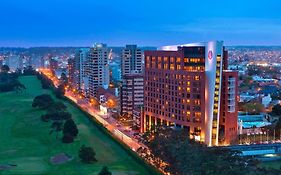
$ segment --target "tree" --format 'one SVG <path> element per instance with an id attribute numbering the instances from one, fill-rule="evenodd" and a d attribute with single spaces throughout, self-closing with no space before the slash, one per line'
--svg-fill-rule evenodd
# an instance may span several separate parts
<path id="1" fill-rule="evenodd" d="M 72 119 L 68 119 L 64 124 L 63 130 L 64 138 L 65 136 L 67 140 L 70 136 L 74 139 L 78 134 L 78 130 L 77 127 L 75 123 Z"/>
<path id="2" fill-rule="evenodd" d="M 272 114 L 279 116 L 281 116 L 281 105 L 279 104 L 275 105 L 272 109 Z"/>
<path id="3" fill-rule="evenodd" d="M 264 111 L 264 106 L 262 105 L 263 104 L 250 102 L 245 104 L 242 106 L 243 111 L 244 111 L 255 114 L 259 113 Z"/>
<path id="4" fill-rule="evenodd" d="M 17 82 L 14 86 L 14 90 L 18 93 L 23 92 L 21 91 L 26 90 L 26 87 L 22 84 L 18 82 L 18 84 Z"/>
<path id="5" fill-rule="evenodd" d="M 148 133 L 146 138 L 147 144 L 150 149 L 151 153 L 147 160 L 153 161 L 154 164 L 167 172 L 177 175 L 183 174 L 206 175 L 222 175 L 229 174 L 227 175 L 246 174 L 252 175 L 257 174 L 266 174 L 272 172 L 268 170 L 260 167 L 259 162 L 253 159 L 246 157 L 241 157 L 239 152 L 235 151 L 222 147 L 208 147 L 205 145 L 194 141 L 189 139 L 188 135 L 185 130 L 181 129 L 174 129 L 167 127 L 157 127 L 154 131 Z"/>
<path id="6" fill-rule="evenodd" d="M 65 93 L 64 85 L 59 85 L 58 88 L 56 88 L 54 92 L 57 98 L 61 99 L 64 95 Z"/>
<path id="7" fill-rule="evenodd" d="M 50 113 L 63 112 L 67 109 L 67 108 L 63 102 L 58 101 L 53 103 L 52 104 L 52 105 L 48 107 L 48 111 L 46 112 Z"/>
<path id="8" fill-rule="evenodd" d="M 112 174 L 108 169 L 106 166 L 104 167 L 103 167 L 101 171 L 100 171 L 98 175 L 112 175 Z"/>
<path id="9" fill-rule="evenodd" d="M 54 121 L 52 124 L 50 134 L 53 134 L 51 133 L 56 132 L 56 140 L 58 137 L 59 132 L 63 131 L 62 130 L 63 123 L 60 121 Z"/>
<path id="10" fill-rule="evenodd" d="M 71 134 L 67 133 L 65 134 L 63 134 L 62 142 L 65 143 L 72 143 L 74 140 L 74 138 Z"/>
<path id="11" fill-rule="evenodd" d="M 87 147 L 84 145 L 82 145 L 79 151 L 79 156 L 82 162 L 87 163 L 92 163 L 96 161 L 97 161 L 95 157 L 96 154 L 93 148 L 91 147 Z"/>
<path id="12" fill-rule="evenodd" d="M 65 73 L 63 73 L 65 72 L 61 73 L 60 81 L 62 85 L 66 85 L 68 81 L 68 79 Z"/>
<path id="13" fill-rule="evenodd" d="M 41 94 L 43 95 L 36 96 L 33 101 L 32 106 L 33 107 L 37 107 L 42 109 L 46 109 L 52 105 L 54 101 L 50 95 L 46 94 Z"/>
<path id="14" fill-rule="evenodd" d="M 11 70 L 10 69 L 8 65 L 2 65 L 1 68 L 1 72 L 6 73 L 7 73 Z"/>
<path id="15" fill-rule="evenodd" d="M 32 66 L 28 66 L 24 68 L 23 73 L 25 75 L 35 75 L 36 73 L 36 72 L 33 68 Z"/>

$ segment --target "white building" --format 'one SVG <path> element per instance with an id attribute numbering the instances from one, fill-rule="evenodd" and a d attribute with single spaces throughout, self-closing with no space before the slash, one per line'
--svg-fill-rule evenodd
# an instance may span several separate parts
<path id="1" fill-rule="evenodd" d="M 90 48 L 89 55 L 88 53 L 89 71 L 89 84 L 88 82 L 90 98 L 91 97 L 96 97 L 98 87 L 103 87 L 104 89 L 108 89 L 109 85 L 109 68 L 108 63 L 109 63 L 107 46 L 104 44 L 95 44 L 94 47 Z"/>
<path id="2" fill-rule="evenodd" d="M 129 75 L 125 75 L 123 79 L 121 91 L 121 114 L 127 114 L 131 115 L 133 114 L 133 110 L 136 108 L 142 107 L 144 102 L 144 87 L 143 80 L 144 82 L 143 75 L 141 74 L 131 74 Z"/>
<path id="3" fill-rule="evenodd" d="M 270 103 L 272 100 L 271 95 L 269 94 L 266 96 L 262 97 L 262 104 L 265 106 L 263 107 L 268 107 Z"/>
<path id="4" fill-rule="evenodd" d="M 137 48 L 137 45 L 126 45 L 126 47 L 122 50 L 121 57 L 121 76 L 127 75 L 133 73 L 141 73 L 143 68 L 142 66 L 143 54 L 141 49 Z"/>
<path id="5" fill-rule="evenodd" d="M 89 56 L 88 58 L 89 53 L 89 49 L 85 48 L 86 49 L 81 49 L 76 53 L 75 58 L 76 58 L 79 65 L 79 76 L 78 74 L 79 89 L 84 95 L 89 96 L 89 62 Z"/>

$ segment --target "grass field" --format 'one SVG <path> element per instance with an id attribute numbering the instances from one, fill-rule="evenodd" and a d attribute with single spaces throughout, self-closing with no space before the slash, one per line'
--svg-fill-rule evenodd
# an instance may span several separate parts
<path id="1" fill-rule="evenodd" d="M 280 169 L 281 167 L 281 161 L 279 160 L 280 161 L 276 161 L 262 162 L 261 164 L 263 167 L 276 169 Z"/>
<path id="2" fill-rule="evenodd" d="M 20 77 L 20 80 L 27 88 L 25 92 L 18 94 L 16 92 L 0 93 L 0 164 L 17 164 L 16 168 L 7 170 L 0 170 L 1 175 L 11 174 L 14 175 L 20 174 L 21 175 L 26 174 L 30 175 L 35 174 L 73 175 L 93 175 L 98 173 L 103 166 L 108 166 L 114 175 L 139 174 L 144 175 L 149 174 L 142 165 L 138 163 L 119 145 L 108 136 L 102 132 L 94 125 L 89 120 L 81 111 L 67 102 L 65 102 L 72 117 L 78 126 L 79 134 L 74 143 L 70 144 L 64 144 L 53 135 L 49 134 L 51 123 L 46 123 L 41 121 L 40 116 L 44 111 L 31 108 L 32 101 L 34 97 L 43 93 L 51 94 L 50 90 L 43 90 L 38 80 L 34 77 L 30 76 Z M 78 157 L 78 150 L 82 144 L 93 147 L 95 149 L 98 162 L 89 165 L 81 163 Z M 50 162 L 50 157 L 63 152 L 75 157 L 72 161 L 61 165 L 52 165 Z"/>

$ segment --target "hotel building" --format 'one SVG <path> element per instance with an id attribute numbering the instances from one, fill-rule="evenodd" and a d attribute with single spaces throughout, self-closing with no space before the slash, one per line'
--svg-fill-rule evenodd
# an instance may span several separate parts
<path id="1" fill-rule="evenodd" d="M 227 63 L 228 55 L 221 41 L 212 41 L 212 42 L 170 46 L 166 46 L 157 51 L 145 51 L 144 99 L 144 110 L 141 122 L 141 131 L 144 132 L 154 128 L 157 125 L 164 125 L 185 128 L 189 131 L 190 137 L 203 142 L 209 146 L 213 146 L 226 144 L 230 144 L 236 140 L 237 132 L 238 89 L 237 85 L 238 77 L 238 73 L 227 70 Z"/>

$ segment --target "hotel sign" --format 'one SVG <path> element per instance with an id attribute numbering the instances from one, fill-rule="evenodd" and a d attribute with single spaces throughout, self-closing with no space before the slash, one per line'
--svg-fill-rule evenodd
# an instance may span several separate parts
<path id="1" fill-rule="evenodd" d="M 208 55 L 208 59 L 211 60 L 212 60 L 213 56 L 213 52 L 210 50 L 209 49 Z"/>

